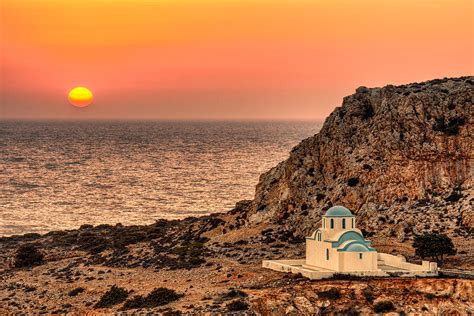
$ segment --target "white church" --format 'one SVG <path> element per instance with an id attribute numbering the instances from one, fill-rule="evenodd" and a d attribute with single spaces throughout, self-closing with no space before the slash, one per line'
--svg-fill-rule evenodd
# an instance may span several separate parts
<path id="1" fill-rule="evenodd" d="M 437 275 L 437 264 L 423 260 L 422 265 L 407 263 L 404 257 L 387 254 L 379 253 L 371 246 L 371 242 L 365 239 L 361 231 L 356 228 L 356 219 L 349 209 L 342 206 L 333 206 L 323 215 L 320 228 L 316 229 L 311 236 L 306 238 L 306 259 L 268 260 L 263 261 L 262 266 L 277 271 L 299 273 L 312 279 L 319 279 L 332 277 L 335 273 L 362 276 L 389 276 L 395 274 L 399 276 L 432 276 Z"/>

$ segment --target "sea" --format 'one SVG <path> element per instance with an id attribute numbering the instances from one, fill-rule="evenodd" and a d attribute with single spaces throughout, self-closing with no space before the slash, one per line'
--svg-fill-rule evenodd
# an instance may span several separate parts
<path id="1" fill-rule="evenodd" d="M 253 198 L 260 175 L 288 157 L 290 150 L 302 140 L 317 133 L 323 123 L 314 121 L 0 121 L 0 237 L 28 233 L 45 233 L 53 230 L 74 229 L 83 224 L 116 224 L 131 225 L 152 223 L 159 219 L 176 219 L 231 210 L 237 201 Z"/>

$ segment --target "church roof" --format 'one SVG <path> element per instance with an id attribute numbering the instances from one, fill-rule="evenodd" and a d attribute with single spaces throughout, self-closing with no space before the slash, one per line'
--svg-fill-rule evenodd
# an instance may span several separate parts
<path id="1" fill-rule="evenodd" d="M 324 216 L 329 217 L 351 217 L 355 216 L 350 212 L 350 210 L 345 207 L 341 206 L 334 206 L 330 208 L 327 211 Z"/>
<path id="2" fill-rule="evenodd" d="M 376 250 L 364 244 L 359 242 L 360 241 L 352 241 L 343 247 L 339 248 L 338 251 L 347 252 L 372 252 Z"/>
<path id="3" fill-rule="evenodd" d="M 334 243 L 338 246 L 345 242 L 345 241 L 356 240 L 365 242 L 365 239 L 362 233 L 359 229 L 351 229 L 349 230 L 341 231 L 333 236 L 327 240 Z"/>

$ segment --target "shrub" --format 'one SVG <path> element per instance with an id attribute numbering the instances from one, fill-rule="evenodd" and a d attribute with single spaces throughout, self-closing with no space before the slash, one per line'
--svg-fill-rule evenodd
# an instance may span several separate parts
<path id="1" fill-rule="evenodd" d="M 128 297 L 129 293 L 126 289 L 113 285 L 110 290 L 103 294 L 103 295 L 99 301 L 94 307 L 95 308 L 109 308 L 113 306 L 123 302 Z"/>
<path id="2" fill-rule="evenodd" d="M 96 233 L 85 231 L 78 237 L 77 242 L 81 250 L 87 251 L 92 254 L 97 254 L 105 250 L 110 247 L 109 241 L 105 238 Z"/>
<path id="3" fill-rule="evenodd" d="M 42 264 L 44 256 L 36 247 L 35 245 L 31 244 L 27 244 L 19 247 L 16 253 L 15 260 L 15 264 L 14 262 L 15 267 L 29 267 Z"/>
<path id="4" fill-rule="evenodd" d="M 202 253 L 205 248 L 203 244 L 199 242 L 194 242 L 185 246 L 177 247 L 172 251 L 178 255 L 178 259 L 176 263 L 176 268 L 191 268 L 196 267 L 206 262 L 202 257 Z"/>
<path id="5" fill-rule="evenodd" d="M 81 293 L 85 291 L 85 289 L 81 287 L 77 287 L 79 288 L 76 288 L 72 290 L 68 293 L 68 296 L 72 296 L 70 297 L 76 296 Z"/>
<path id="6" fill-rule="evenodd" d="M 375 113 L 374 114 L 374 109 L 370 103 L 368 101 L 367 103 L 363 105 L 362 111 L 361 115 L 362 119 L 367 120 L 372 117 L 373 117 Z"/>
<path id="7" fill-rule="evenodd" d="M 145 304 L 145 299 L 144 297 L 140 295 L 137 295 L 126 301 L 121 309 L 124 310 L 132 309 L 141 308 L 145 307 L 146 303 Z"/>
<path id="8" fill-rule="evenodd" d="M 363 169 L 368 171 L 372 171 L 372 169 L 373 169 L 371 165 L 367 164 L 364 164 L 363 167 Z"/>
<path id="9" fill-rule="evenodd" d="M 436 295 L 432 293 L 428 293 L 424 295 L 426 296 L 425 297 L 430 300 L 434 300 L 432 299 L 436 298 Z"/>
<path id="10" fill-rule="evenodd" d="M 240 290 L 232 289 L 228 292 L 221 295 L 223 296 L 220 296 L 224 299 L 230 299 L 239 297 L 242 298 L 249 296 L 244 292 Z"/>
<path id="11" fill-rule="evenodd" d="M 382 313 L 391 311 L 395 310 L 395 307 L 391 301 L 380 301 L 374 305 L 374 312 L 377 313 Z"/>
<path id="12" fill-rule="evenodd" d="M 335 300 L 340 298 L 341 296 L 340 291 L 336 288 L 335 288 L 328 289 L 330 290 L 319 292 L 318 295 L 319 297 L 329 299 Z"/>
<path id="13" fill-rule="evenodd" d="M 139 308 L 153 308 L 159 306 L 165 305 L 172 302 L 177 300 L 183 296 L 182 294 L 177 294 L 174 290 L 166 288 L 161 287 L 155 289 L 151 292 L 145 297 L 138 295 L 135 296 L 129 300 L 127 300 L 122 308 L 124 310 Z"/>
<path id="14" fill-rule="evenodd" d="M 373 291 L 369 288 L 366 288 L 362 290 L 362 293 L 367 302 L 372 303 L 374 300 L 374 295 Z"/>
<path id="15" fill-rule="evenodd" d="M 247 310 L 249 306 L 248 305 L 245 301 L 241 300 L 235 300 L 226 304 L 226 309 L 227 307 L 228 311 L 240 311 Z"/>
<path id="16" fill-rule="evenodd" d="M 25 239 L 37 239 L 41 237 L 41 235 L 37 233 L 27 233 L 22 236 L 24 240 Z"/>
<path id="17" fill-rule="evenodd" d="M 326 196 L 325 194 L 321 193 L 317 193 L 316 198 L 317 202 L 319 202 L 323 200 Z"/>
<path id="18" fill-rule="evenodd" d="M 456 191 L 452 192 L 449 196 L 445 198 L 445 201 L 450 202 L 456 202 L 462 198 L 464 196 L 458 192 L 454 192 Z"/>
<path id="19" fill-rule="evenodd" d="M 444 234 L 430 233 L 426 233 L 422 235 L 415 237 L 413 245 L 416 255 L 423 259 L 427 257 L 431 258 L 439 263 L 443 263 L 444 255 L 452 255 L 456 254 L 456 250 L 450 238 Z"/>
<path id="20" fill-rule="evenodd" d="M 467 120 L 463 117 L 456 117 L 449 119 L 447 123 L 444 117 L 440 117 L 435 119 L 435 123 L 433 125 L 433 130 L 435 131 L 439 131 L 445 134 L 446 135 L 451 136 L 458 135 L 459 131 L 459 128 L 465 124 Z"/>
<path id="21" fill-rule="evenodd" d="M 352 187 L 356 186 L 359 182 L 359 179 L 357 178 L 349 178 L 347 182 L 348 186 Z"/>

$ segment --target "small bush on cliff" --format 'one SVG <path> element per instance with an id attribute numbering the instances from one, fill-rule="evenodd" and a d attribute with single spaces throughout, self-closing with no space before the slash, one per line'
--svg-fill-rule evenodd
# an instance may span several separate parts
<path id="1" fill-rule="evenodd" d="M 137 295 L 129 300 L 127 300 L 122 308 L 122 310 L 134 309 L 139 308 L 152 308 L 168 304 L 181 298 L 183 295 L 177 293 L 171 289 L 161 287 L 155 289 L 151 292 L 145 297 L 141 295 Z"/>
<path id="2" fill-rule="evenodd" d="M 359 182 L 359 179 L 354 177 L 349 179 L 348 180 L 347 182 L 348 186 L 352 187 L 356 186 Z"/>
<path id="3" fill-rule="evenodd" d="M 108 240 L 104 237 L 95 232 L 85 231 L 78 236 L 77 241 L 80 250 L 87 251 L 92 254 L 97 254 L 105 250 L 110 246 Z"/>
<path id="4" fill-rule="evenodd" d="M 464 196 L 460 193 L 455 191 L 453 192 L 449 195 L 449 196 L 445 198 L 445 201 L 450 202 L 456 202 L 462 198 Z"/>
<path id="5" fill-rule="evenodd" d="M 457 117 L 449 119 L 446 123 L 445 117 L 435 118 L 435 122 L 433 125 L 433 130 L 441 132 L 449 136 L 454 136 L 459 134 L 459 130 L 461 126 L 462 126 L 466 123 L 466 119 L 463 117 Z"/>
<path id="6" fill-rule="evenodd" d="M 29 244 L 25 244 L 27 245 L 20 246 L 16 253 L 14 266 L 19 268 L 22 267 L 29 267 L 42 264 L 44 256 L 36 247 L 35 245 Z"/>
<path id="7" fill-rule="evenodd" d="M 231 302 L 229 302 L 226 306 L 228 311 L 240 311 L 247 310 L 249 306 L 248 305 L 244 300 L 235 300 Z"/>
<path id="8" fill-rule="evenodd" d="M 110 290 L 103 294 L 103 295 L 99 301 L 94 307 L 95 308 L 109 308 L 115 305 L 122 303 L 128 297 L 129 293 L 126 289 L 113 285 Z"/>
<path id="9" fill-rule="evenodd" d="M 240 290 L 232 289 L 231 290 L 221 295 L 221 298 L 225 300 L 236 298 L 238 297 L 243 298 L 249 296 L 244 292 Z"/>
<path id="10" fill-rule="evenodd" d="M 77 287 L 79 288 L 76 288 L 72 290 L 68 293 L 68 297 L 69 296 L 73 297 L 76 296 L 85 291 L 86 290 L 82 287 Z"/>
<path id="11" fill-rule="evenodd" d="M 395 310 L 395 307 L 393 303 L 389 301 L 380 301 L 374 305 L 374 312 L 377 313 L 383 313 Z"/>
<path id="12" fill-rule="evenodd" d="M 375 297 L 373 292 L 370 288 L 366 288 L 362 290 L 362 293 L 367 302 L 372 303 L 374 301 Z"/>
<path id="13" fill-rule="evenodd" d="M 456 255 L 456 250 L 450 238 L 444 234 L 430 233 L 426 233 L 422 235 L 415 237 L 413 245 L 416 255 L 423 259 L 430 258 L 441 264 L 443 263 L 444 257 L 446 255 Z"/>
<path id="14" fill-rule="evenodd" d="M 193 268 L 198 266 L 206 262 L 202 257 L 202 254 L 205 249 L 204 245 L 198 242 L 194 242 L 189 245 L 175 248 L 173 252 L 178 255 L 178 259 L 176 263 L 176 268 Z"/>
<path id="15" fill-rule="evenodd" d="M 319 292 L 318 295 L 321 298 L 329 299 L 334 300 L 341 298 L 341 294 L 339 290 L 336 288 L 332 288 L 326 291 Z"/>

